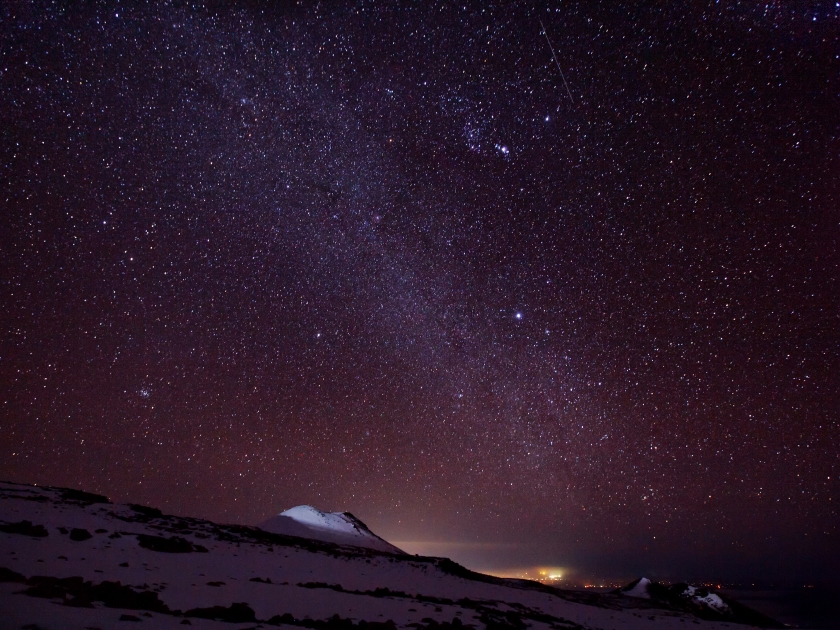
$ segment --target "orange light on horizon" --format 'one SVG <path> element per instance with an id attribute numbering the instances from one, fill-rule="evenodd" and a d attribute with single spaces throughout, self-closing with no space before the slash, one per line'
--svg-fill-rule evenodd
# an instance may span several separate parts
<path id="1" fill-rule="evenodd" d="M 566 570 L 560 567 L 529 567 L 525 568 L 519 568 L 496 571 L 484 571 L 497 577 L 519 579 L 525 579 L 548 583 L 557 582 L 563 580 Z"/>

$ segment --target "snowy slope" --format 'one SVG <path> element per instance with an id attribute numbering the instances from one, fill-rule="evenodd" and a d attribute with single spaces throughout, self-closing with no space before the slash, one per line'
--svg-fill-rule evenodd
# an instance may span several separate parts
<path id="1" fill-rule="evenodd" d="M 688 622 L 700 624 L 706 630 L 743 627 L 728 623 L 705 621 L 631 597 L 562 591 L 533 582 L 496 578 L 473 573 L 446 559 L 413 556 L 268 532 L 257 528 L 218 524 L 198 519 L 170 516 L 143 506 L 112 504 L 103 497 L 72 490 L 38 487 L 0 482 L 0 628 L 82 629 L 131 627 L 131 621 L 141 628 L 249 628 L 275 626 L 383 630 L 399 628 L 553 629 L 685 629 Z"/>
<path id="2" fill-rule="evenodd" d="M 652 582 L 648 579 L 643 577 L 618 591 L 625 596 L 647 599 L 651 599 L 649 588 Z"/>
<path id="3" fill-rule="evenodd" d="M 259 528 L 267 532 L 302 537 L 345 545 L 350 545 L 399 554 L 405 553 L 374 534 L 365 524 L 350 513 L 326 513 L 305 504 L 290 509 L 259 524 Z"/>

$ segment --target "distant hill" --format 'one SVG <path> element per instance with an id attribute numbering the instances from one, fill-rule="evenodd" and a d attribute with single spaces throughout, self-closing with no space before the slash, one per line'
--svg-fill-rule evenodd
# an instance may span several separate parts
<path id="1" fill-rule="evenodd" d="M 767 628 L 784 628 L 784 625 L 743 605 L 720 592 L 704 587 L 698 587 L 683 583 L 667 586 L 642 577 L 615 591 L 615 594 L 646 600 L 651 603 L 692 614 L 697 617 L 709 620 L 725 621 Z"/>

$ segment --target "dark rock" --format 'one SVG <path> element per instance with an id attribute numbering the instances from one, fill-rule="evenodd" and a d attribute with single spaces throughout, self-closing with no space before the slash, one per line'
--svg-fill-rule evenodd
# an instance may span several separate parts
<path id="1" fill-rule="evenodd" d="M 140 618 L 134 615 L 128 614 L 122 614 L 119 619 L 119 621 L 124 621 L 139 622 L 143 621 Z"/>
<path id="2" fill-rule="evenodd" d="M 7 533 L 24 535 L 36 537 L 44 537 L 48 536 L 48 532 L 44 526 L 40 525 L 33 525 L 29 520 L 24 520 L 17 523 L 4 523 L 0 524 L 0 531 Z"/>
<path id="3" fill-rule="evenodd" d="M 26 595 L 39 598 L 56 599 L 54 598 L 64 599 L 70 594 L 77 597 L 84 582 L 83 578 L 79 576 L 75 576 L 61 579 L 47 576 L 34 576 L 25 582 L 31 587 L 22 593 Z"/>
<path id="4" fill-rule="evenodd" d="M 397 626 L 392 619 L 382 622 L 372 622 L 360 620 L 357 626 L 350 618 L 342 618 L 336 614 L 329 618 L 322 620 L 315 620 L 307 618 L 299 620 L 288 613 L 281 615 L 276 615 L 264 622 L 273 625 L 292 625 L 317 630 L 396 630 Z M 447 621 L 442 624 L 427 627 L 439 630 L 450 629 L 450 625 Z M 408 624 L 413 627 L 426 628 L 427 626 L 420 624 Z M 463 630 L 463 626 L 457 626 L 459 630 Z"/>
<path id="5" fill-rule="evenodd" d="M 92 538 L 92 534 L 87 530 L 83 528 L 73 528 L 70 533 L 70 539 L 74 541 L 84 541 Z"/>
<path id="6" fill-rule="evenodd" d="M 119 582 L 113 582 L 105 581 L 99 584 L 84 581 L 82 577 L 58 578 L 46 576 L 34 576 L 25 582 L 31 587 L 23 593 L 29 596 L 52 599 L 56 598 L 65 599 L 71 598 L 66 604 L 73 606 L 83 606 L 87 607 L 96 601 L 100 601 L 107 607 L 134 610 L 144 610 L 163 613 L 171 613 L 167 606 L 159 600 L 157 593 L 149 591 L 136 591 L 128 586 L 124 586 Z"/>
<path id="7" fill-rule="evenodd" d="M 78 490 L 65 488 L 57 488 L 63 500 L 77 502 L 86 505 L 101 503 L 108 504 L 110 503 L 109 499 L 105 496 Z"/>
<path id="8" fill-rule="evenodd" d="M 189 541 L 183 538 L 175 536 L 170 538 L 143 534 L 137 534 L 138 543 L 141 547 L 155 551 L 169 553 L 207 552 L 206 548 L 200 545 L 195 545 Z"/>
<path id="9" fill-rule="evenodd" d="M 163 513 L 158 509 L 140 505 L 136 504 L 129 504 L 129 507 L 136 512 L 140 514 L 149 518 L 158 518 L 163 517 Z"/>
<path id="10" fill-rule="evenodd" d="M 50 599 L 63 599 L 67 591 L 62 587 L 52 584 L 45 584 L 41 585 L 33 586 L 24 591 L 23 594 L 34 597 Z"/>
<path id="11" fill-rule="evenodd" d="M 0 567 L 0 582 L 5 582 L 22 583 L 26 581 L 26 577 L 10 569 L 4 567 Z"/>
<path id="12" fill-rule="evenodd" d="M 184 613 L 185 616 L 192 617 L 217 620 L 234 623 L 256 621 L 255 613 L 247 603 L 233 603 L 228 607 L 216 606 L 205 608 L 197 608 L 189 610 Z"/>
<path id="13" fill-rule="evenodd" d="M 207 583 L 208 586 L 217 587 L 225 585 L 225 582 L 221 581 L 211 581 Z"/>
<path id="14" fill-rule="evenodd" d="M 298 583 L 298 587 L 313 589 L 327 589 L 334 590 L 339 592 L 343 592 L 344 588 L 339 584 L 330 584 L 323 582 L 307 582 L 303 583 Z"/>

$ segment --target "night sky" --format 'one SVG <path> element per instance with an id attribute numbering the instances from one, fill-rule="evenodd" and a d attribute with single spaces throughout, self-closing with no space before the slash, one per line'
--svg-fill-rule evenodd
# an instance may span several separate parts
<path id="1" fill-rule="evenodd" d="M 231 6 L 3 2 L 0 18 L 0 479 L 83 488 L 179 514 L 250 524 L 297 504 L 352 511 L 380 535 L 413 552 L 450 556 L 472 568 L 511 573 L 543 565 L 583 579 L 827 579 L 840 563 L 840 12 L 836 2 L 560 2 L 547 3 L 254 3 Z"/>

